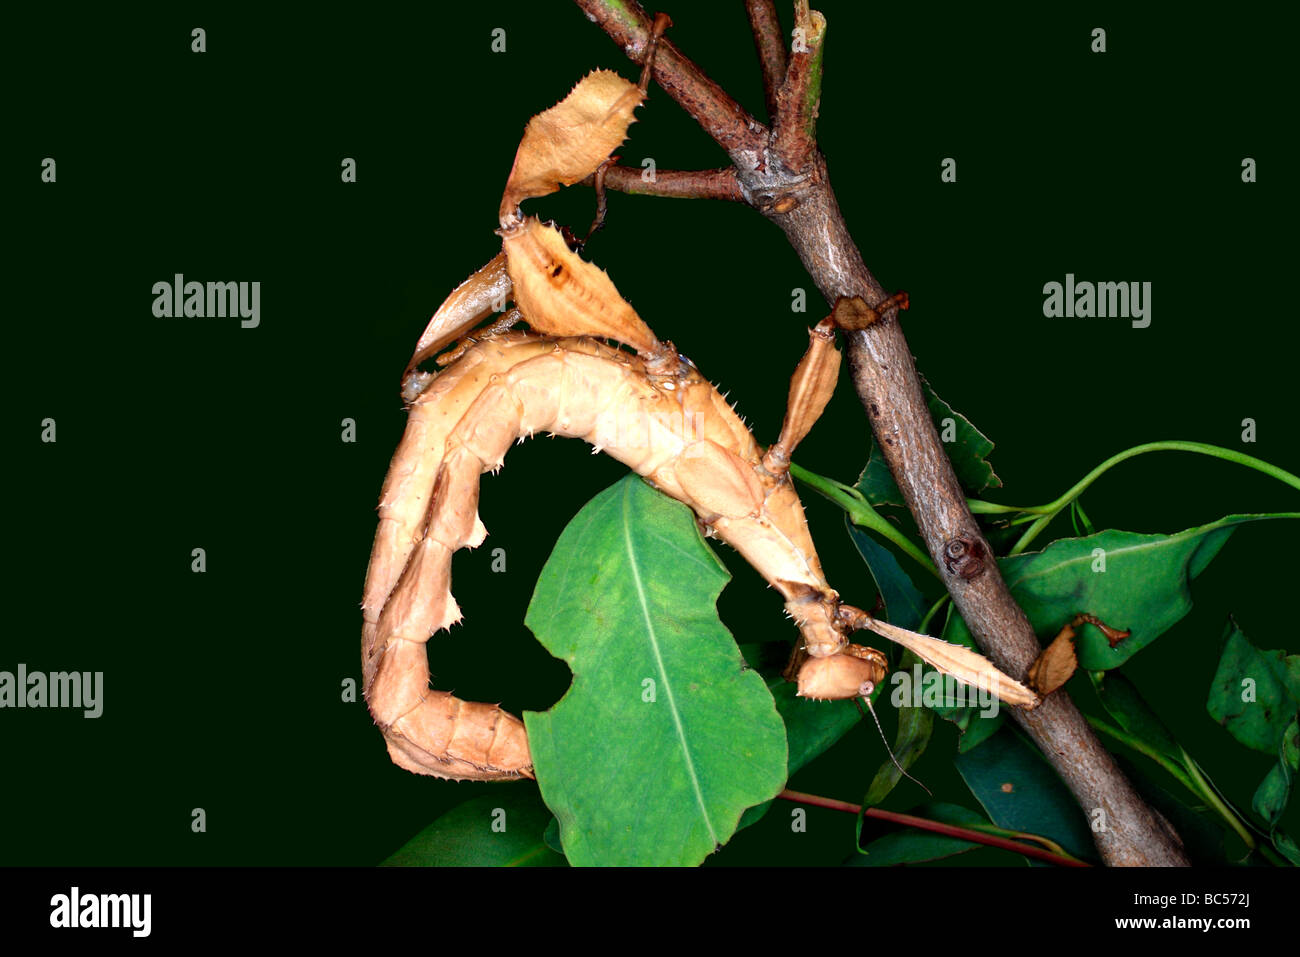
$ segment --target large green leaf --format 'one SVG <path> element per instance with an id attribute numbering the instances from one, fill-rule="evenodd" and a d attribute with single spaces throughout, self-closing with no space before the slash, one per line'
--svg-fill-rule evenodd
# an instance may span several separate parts
<path id="1" fill-rule="evenodd" d="M 716 600 L 729 575 L 701 537 L 691 511 L 631 475 L 595 497 L 567 526 L 541 573 L 525 621 L 550 653 L 566 661 L 575 676 L 571 688 L 550 711 L 523 715 L 542 796 L 557 818 L 564 852 L 572 864 L 698 865 L 733 834 L 744 809 L 775 797 L 786 782 L 787 754 L 785 728 L 761 675 L 747 668 L 737 646 L 717 616 Z"/>
<path id="2" fill-rule="evenodd" d="M 995 445 L 966 419 L 940 398 L 922 377 L 922 384 L 931 416 L 941 437 L 953 436 L 951 441 L 945 441 L 945 448 L 962 487 L 972 494 L 977 494 L 989 488 L 999 488 L 1003 484 L 986 459 Z M 904 505 L 903 497 L 885 462 L 878 444 L 873 436 L 867 463 L 856 486 L 872 505 Z"/>
<path id="3" fill-rule="evenodd" d="M 1086 820 L 1068 789 L 1039 753 L 1010 727 L 1005 727 L 978 748 L 957 756 L 955 766 L 970 789 L 996 825 L 1015 831 L 1032 833 L 1051 839 L 1076 857 L 1095 861 L 1096 852 Z"/>
<path id="4" fill-rule="evenodd" d="M 384 862 L 384 866 L 563 866 L 566 859 L 546 846 L 543 836 L 551 816 L 532 784 L 522 783 L 501 785 L 492 794 L 466 801 L 435 820 Z"/>
<path id="5" fill-rule="evenodd" d="M 1250 521 L 1293 516 L 1289 514 L 1230 515 L 1216 522 L 1168 535 L 1108 530 L 1090 536 L 1057 540 L 1042 551 L 999 559 L 1003 575 L 1012 593 L 1040 636 L 1054 636 L 1068 620 L 1081 611 L 1096 615 L 1112 627 L 1131 630 L 1132 635 L 1112 649 L 1102 633 L 1089 624 L 1079 628 L 1076 646 L 1080 667 L 1090 670 L 1106 670 L 1118 667 L 1182 618 L 1191 608 L 1190 581 L 1206 567 L 1238 525 Z M 969 644 L 969 633 L 960 616 L 953 616 L 949 639 Z"/>
<path id="6" fill-rule="evenodd" d="M 1283 650 L 1259 651 L 1244 635 L 1232 619 L 1225 628 L 1223 651 L 1210 690 L 1207 706 L 1208 713 L 1241 743 L 1252 749 L 1272 754 L 1277 753 L 1284 729 L 1290 724 L 1300 706 L 1300 655 L 1289 655 Z"/>

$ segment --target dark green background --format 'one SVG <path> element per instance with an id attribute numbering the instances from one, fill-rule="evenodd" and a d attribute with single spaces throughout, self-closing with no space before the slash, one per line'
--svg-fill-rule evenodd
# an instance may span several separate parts
<path id="1" fill-rule="evenodd" d="M 381 480 L 404 423 L 397 380 L 417 336 L 447 292 L 498 251 L 494 214 L 523 124 L 595 66 L 637 71 L 568 2 L 192 8 L 27 11 L 7 24 L 10 75 L 6 145 L 6 414 L 9 622 L 0 641 L 0 669 L 105 671 L 104 717 L 57 711 L 0 712 L 6 826 L 0 864 L 376 863 L 450 805 L 495 787 L 420 779 L 392 766 L 362 704 L 340 703 L 340 682 L 358 675 L 359 602 Z M 1052 499 L 1105 456 L 1140 441 L 1180 437 L 1240 448 L 1241 419 L 1256 419 L 1260 441 L 1244 450 L 1300 472 L 1294 409 L 1294 184 L 1282 145 L 1294 124 L 1289 45 L 1294 25 L 1269 7 L 1229 5 L 1203 12 L 1054 5 L 1031 13 L 824 0 L 830 27 L 819 133 L 842 208 L 867 262 L 886 287 L 912 294 L 904 323 L 919 366 L 943 396 L 994 439 L 1004 501 L 1027 505 Z M 741 206 L 611 195 L 608 226 L 587 249 L 661 337 L 671 339 L 735 400 L 765 443 L 778 431 L 789 375 L 824 304 L 776 227 Z M 482 490 L 487 545 L 457 556 L 455 589 L 467 621 L 431 643 L 434 671 L 462 697 L 542 710 L 561 695 L 568 678 L 521 624 L 535 578 L 566 521 L 624 469 L 576 442 L 527 442 Z M 1294 530 L 1269 523 L 1241 529 L 1194 588 L 1195 611 L 1127 669 L 1189 749 L 1242 807 L 1271 762 L 1235 744 L 1203 710 L 1229 612 L 1259 646 L 1296 648 Z M 1121 465 L 1084 498 L 1097 526 L 1171 532 L 1234 512 L 1297 509 L 1296 494 L 1252 471 L 1171 453 Z M 764 103 L 741 3 L 679 3 L 670 37 L 759 117 Z M 810 835 L 790 835 L 784 810 L 740 836 L 715 861 L 838 862 L 851 846 L 852 817 L 812 810 Z M 1153 324 L 1043 318 L 1041 287 L 1070 271 L 1081 279 L 1152 281 Z M 199 281 L 262 281 L 262 326 L 244 331 L 236 320 L 154 319 L 151 286 L 179 272 Z M 674 169 L 723 165 L 726 156 L 656 87 L 620 155 Z M 808 468 L 852 482 L 866 457 L 867 425 L 847 380 L 797 459 Z M 721 600 L 722 617 L 741 641 L 791 634 L 776 598 L 724 548 L 734 579 Z M 792 786 L 858 801 L 884 751 L 861 727 Z M 836 509 L 812 497 L 807 505 L 830 580 L 850 600 L 869 589 Z M 943 799 L 976 806 L 950 765 L 954 736 L 945 724 L 916 772 Z M 579 228 L 591 220 L 592 195 L 580 187 L 531 208 Z M 905 809 L 925 795 L 906 781 L 886 806 Z M 1108 53 L 1088 52 L 1092 27 L 1108 29 Z M 1241 157 L 1258 160 L 1259 183 L 1240 182 Z M 792 288 L 809 290 L 808 313 L 790 314 Z M 39 443 L 42 418 L 57 419 L 58 444 Z M 958 183 L 940 183 L 939 161 L 957 158 Z M 358 160 L 357 184 L 339 182 L 342 157 Z M 58 160 L 58 184 L 39 182 L 44 156 Z M 493 547 L 508 550 L 507 574 L 489 572 Z M 206 28 L 208 53 L 190 53 L 192 27 Z M 207 574 L 189 572 L 193 547 L 207 549 Z M 356 445 L 339 441 L 344 416 L 359 423 Z M 208 833 L 190 833 L 193 807 L 207 810 Z M 492 54 L 490 31 L 505 27 L 509 52 Z"/>

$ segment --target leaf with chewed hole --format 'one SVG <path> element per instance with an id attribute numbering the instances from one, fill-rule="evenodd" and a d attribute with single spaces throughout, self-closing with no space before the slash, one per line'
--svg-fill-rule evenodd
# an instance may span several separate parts
<path id="1" fill-rule="evenodd" d="M 730 576 L 701 536 L 691 511 L 630 475 L 591 500 L 564 530 L 540 576 L 525 621 L 548 651 L 567 662 L 574 676 L 571 688 L 549 712 L 524 712 L 536 774 L 543 798 L 557 818 L 564 852 L 574 865 L 695 865 L 732 837 L 744 810 L 773 798 L 785 786 L 787 767 L 786 731 L 762 676 L 747 668 L 736 643 L 717 615 L 716 599 Z"/>

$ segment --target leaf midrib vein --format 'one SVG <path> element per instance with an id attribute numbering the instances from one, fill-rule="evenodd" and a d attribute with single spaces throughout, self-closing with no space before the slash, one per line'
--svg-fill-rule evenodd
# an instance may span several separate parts
<path id="1" fill-rule="evenodd" d="M 630 482 L 623 501 L 623 535 L 629 564 L 650 643 L 680 743 L 687 770 L 701 813 L 714 845 L 720 843 L 711 821 L 677 707 L 670 682 L 667 675 L 641 578 L 630 534 L 630 523 L 627 515 L 632 486 Z"/>
<path id="2" fill-rule="evenodd" d="M 1199 537 L 1203 538 L 1220 529 L 1234 527 L 1240 522 L 1217 522 L 1207 526 L 1203 526 L 1142 542 L 1136 542 L 1104 550 L 1108 560 L 1114 556 L 1182 543 L 1189 538 Z M 1050 574 L 1073 565 L 1091 563 L 1095 556 L 1090 552 L 1063 559 L 1053 564 L 1045 564 L 1031 574 L 1023 574 L 1012 580 L 1008 580 L 1008 585 L 1018 585 Z"/>

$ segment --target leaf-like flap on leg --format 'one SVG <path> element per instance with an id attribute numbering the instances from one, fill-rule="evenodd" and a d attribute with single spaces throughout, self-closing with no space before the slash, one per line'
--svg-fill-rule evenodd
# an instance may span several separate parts
<path id="1" fill-rule="evenodd" d="M 530 119 L 521 140 L 503 196 L 499 213 L 503 223 L 509 218 L 522 200 L 555 192 L 562 185 L 570 185 L 592 174 L 626 138 L 628 128 L 634 120 L 633 111 L 644 99 L 637 86 L 610 70 L 597 70 L 585 76 L 561 102 Z"/>
<path id="2" fill-rule="evenodd" d="M 516 302 L 529 325 L 536 331 L 552 336 L 593 336 L 614 339 L 644 354 L 659 352 L 660 344 L 647 325 L 621 296 L 605 272 L 572 252 L 558 230 L 542 224 L 534 217 L 529 217 L 521 226 L 504 232 L 504 244 Z"/>
<path id="3" fill-rule="evenodd" d="M 1039 697 L 1019 682 L 1006 675 L 984 657 L 962 646 L 894 626 L 874 618 L 868 618 L 865 627 L 911 650 L 919 657 L 937 669 L 969 685 L 988 689 L 1003 701 L 1031 709 L 1040 703 Z"/>
<path id="4" fill-rule="evenodd" d="M 774 457 L 767 467 L 783 468 L 788 465 L 789 458 L 823 413 L 835 390 L 841 362 L 841 352 L 836 348 L 834 326 L 824 322 L 809 331 L 810 343 L 791 380 L 786 413 L 779 439 L 773 449 Z"/>

